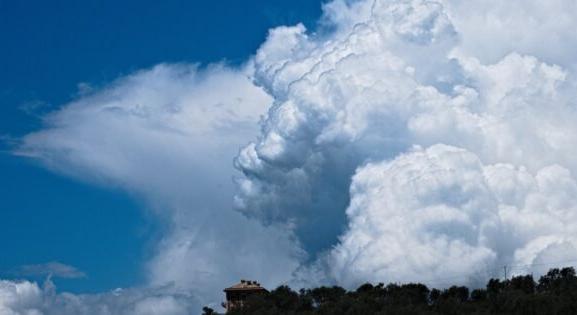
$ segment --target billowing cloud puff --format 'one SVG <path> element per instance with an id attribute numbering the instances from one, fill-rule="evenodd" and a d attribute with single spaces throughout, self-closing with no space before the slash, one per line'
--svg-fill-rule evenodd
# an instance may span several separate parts
<path id="1" fill-rule="evenodd" d="M 36 284 L 28 282 L 15 282 L 0 280 L 0 313 L 8 315 L 38 315 L 42 314 L 39 309 L 42 303 L 41 291 Z"/>
<path id="2" fill-rule="evenodd" d="M 115 314 L 138 315 L 180 315 L 197 313 L 201 306 L 193 296 L 176 292 L 171 287 L 161 287 L 145 289 L 133 289 L 123 290 L 119 289 L 106 293 L 87 295 L 76 295 L 68 293 L 56 293 L 52 282 L 48 279 L 42 288 L 33 282 L 23 281 L 8 281 L 2 280 L 0 284 L 0 313 L 4 315 L 111 315 Z"/>
<path id="3" fill-rule="evenodd" d="M 471 49 L 476 44 L 493 45 L 480 36 L 479 41 L 461 9 L 482 6 L 484 15 L 503 18 L 498 5 L 492 9 L 474 1 L 466 4 L 420 0 L 406 1 L 334 1 L 326 6 L 325 22 L 331 30 L 328 34 L 310 34 L 301 26 L 273 29 L 255 57 L 255 79 L 275 100 L 262 125 L 262 132 L 258 140 L 243 149 L 234 163 L 245 175 L 238 179 L 237 207 L 241 212 L 266 222 L 291 222 L 305 249 L 318 260 L 302 272 L 308 280 L 311 272 L 325 280 L 352 285 L 365 281 L 414 281 L 458 276 L 462 283 L 484 281 L 504 265 L 558 262 L 560 258 L 577 257 L 570 225 L 575 225 L 571 193 L 577 168 L 575 160 L 577 138 L 574 69 L 565 57 L 546 53 L 533 37 L 547 35 L 536 32 L 517 53 L 514 45 L 515 29 L 495 35 L 508 44 L 490 52 Z M 531 20 L 545 17 L 537 4 L 528 7 L 518 4 Z M 569 49 L 577 48 L 577 43 L 573 40 L 562 43 Z M 560 38 L 571 35 L 566 29 L 556 35 Z M 550 21 L 553 30 L 560 26 Z M 553 16 L 548 6 L 547 17 Z"/>
<path id="4" fill-rule="evenodd" d="M 351 187 L 351 203 L 347 211 L 350 226 L 327 258 L 331 261 L 330 275 L 342 283 L 355 286 L 361 281 L 375 277 L 392 281 L 421 281 L 433 284 L 456 282 L 484 284 L 487 278 L 499 275 L 498 265 L 526 265 L 550 261 L 563 262 L 575 257 L 577 238 L 575 227 L 577 216 L 577 184 L 568 170 L 556 165 L 545 167 L 533 175 L 523 167 L 517 168 L 509 163 L 484 166 L 476 155 L 463 149 L 442 145 L 434 145 L 425 150 L 418 148 L 391 161 L 366 165 L 357 171 Z"/>
<path id="5" fill-rule="evenodd" d="M 372 277 L 394 281 L 420 281 L 429 279 L 434 275 L 446 275 L 450 273 L 464 274 L 493 265 L 498 256 L 497 247 L 502 235 L 497 234 L 501 230 L 497 203 L 484 177 L 482 165 L 476 156 L 461 149 L 440 145 L 435 145 L 426 150 L 419 149 L 388 162 L 366 165 L 355 174 L 351 188 L 351 203 L 347 211 L 349 222 L 348 230 L 340 239 L 340 243 L 332 250 L 330 259 L 336 263 L 331 271 L 340 282 L 349 283 Z"/>

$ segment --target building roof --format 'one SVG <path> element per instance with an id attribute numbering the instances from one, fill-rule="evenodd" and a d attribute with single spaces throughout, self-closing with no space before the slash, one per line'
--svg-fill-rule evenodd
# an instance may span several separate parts
<path id="1" fill-rule="evenodd" d="M 241 280 L 240 283 L 238 283 L 228 288 L 224 289 L 225 292 L 230 291 L 263 291 L 261 290 L 268 291 L 263 287 L 256 281 L 245 280 Z"/>

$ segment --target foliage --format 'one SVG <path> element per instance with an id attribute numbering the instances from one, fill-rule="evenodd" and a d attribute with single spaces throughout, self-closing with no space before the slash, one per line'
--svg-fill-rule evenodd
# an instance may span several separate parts
<path id="1" fill-rule="evenodd" d="M 577 275 L 572 267 L 560 269 L 552 269 L 536 283 L 531 275 L 517 276 L 507 280 L 490 279 L 485 288 L 477 288 L 470 292 L 469 288 L 460 286 L 452 286 L 446 289 L 429 289 L 426 285 L 415 283 L 385 285 L 381 283 L 375 285 L 368 283 L 362 285 L 352 292 L 337 286 L 302 289 L 297 293 L 287 286 L 281 286 L 268 293 L 249 297 L 243 308 L 227 313 L 233 315 L 289 315 L 296 314 L 311 315 L 315 314 L 334 315 L 379 314 L 383 315 L 440 314 L 476 314 L 493 314 L 546 315 L 577 314 Z M 206 308 L 204 314 L 216 314 L 207 312 Z"/>

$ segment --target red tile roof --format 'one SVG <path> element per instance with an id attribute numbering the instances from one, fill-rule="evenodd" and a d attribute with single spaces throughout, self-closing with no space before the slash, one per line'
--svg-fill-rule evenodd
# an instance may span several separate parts
<path id="1" fill-rule="evenodd" d="M 262 290 L 267 291 L 265 288 L 261 287 L 259 283 L 255 281 L 245 280 L 241 280 L 241 282 L 234 285 L 228 288 L 224 289 L 225 292 L 230 291 L 237 291 L 241 290 L 252 291 L 258 291 Z"/>

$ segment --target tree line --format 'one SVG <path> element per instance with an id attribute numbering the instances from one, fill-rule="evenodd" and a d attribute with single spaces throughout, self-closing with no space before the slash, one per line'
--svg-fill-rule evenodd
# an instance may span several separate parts
<path id="1" fill-rule="evenodd" d="M 463 286 L 453 286 L 440 290 L 419 283 L 376 285 L 368 283 L 362 285 L 353 291 L 348 291 L 338 286 L 303 289 L 297 292 L 286 286 L 281 286 L 269 292 L 248 297 L 243 307 L 226 313 L 232 315 L 289 315 L 296 314 L 311 315 L 315 314 L 332 315 L 379 314 L 385 315 L 438 314 L 517 314 L 521 315 L 562 314 L 577 314 L 577 278 L 574 267 L 559 268 L 551 269 L 537 281 L 530 275 L 516 276 L 508 280 L 493 279 L 489 280 L 486 287 L 472 290 Z M 207 307 L 203 307 L 203 315 L 218 314 Z"/>

